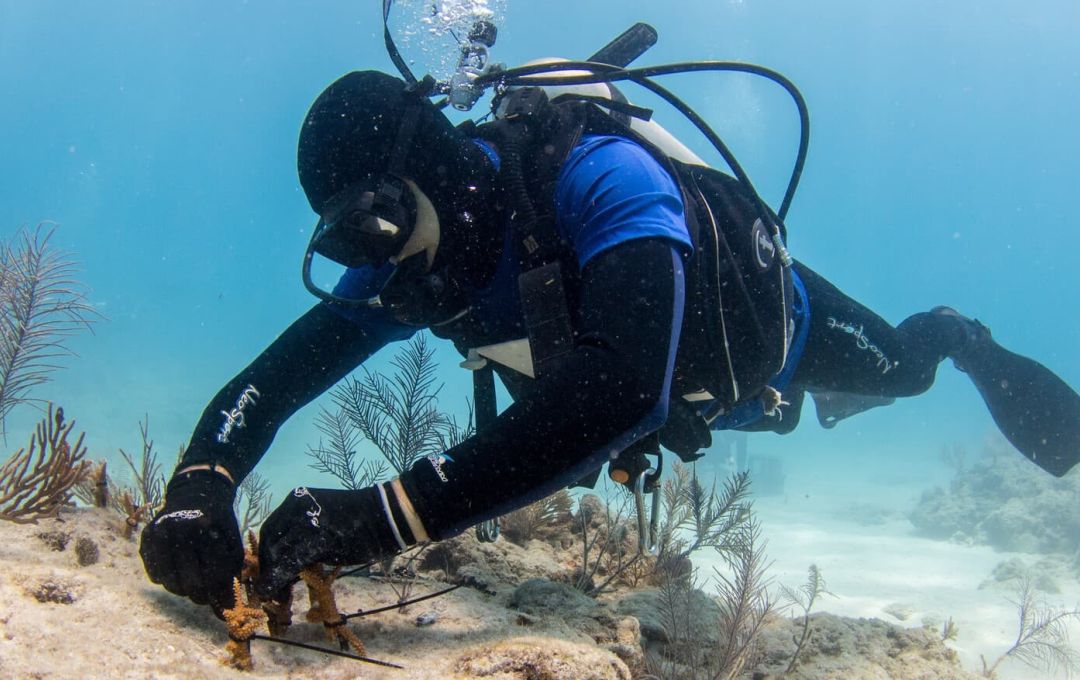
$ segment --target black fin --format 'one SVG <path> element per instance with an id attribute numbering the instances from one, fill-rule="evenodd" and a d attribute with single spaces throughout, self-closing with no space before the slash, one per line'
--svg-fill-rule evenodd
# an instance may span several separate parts
<path id="1" fill-rule="evenodd" d="M 811 393 L 815 406 L 818 420 L 823 428 L 830 429 L 834 427 L 842 420 L 876 407 L 892 404 L 896 399 L 890 397 L 872 396 L 841 392 L 827 391 L 817 391 Z"/>
<path id="2" fill-rule="evenodd" d="M 584 488 L 591 489 L 595 488 L 600 476 L 603 467 L 601 467 L 587 474 L 577 481 L 569 486 L 568 488 Z"/>
<path id="3" fill-rule="evenodd" d="M 980 393 L 1000 431 L 1018 450 L 1044 470 L 1058 477 L 1064 476 L 1080 459 L 1080 396 L 1061 379 L 1040 363 L 1007 350 L 996 343 L 987 335 L 964 353 L 961 370 L 967 372 Z"/>

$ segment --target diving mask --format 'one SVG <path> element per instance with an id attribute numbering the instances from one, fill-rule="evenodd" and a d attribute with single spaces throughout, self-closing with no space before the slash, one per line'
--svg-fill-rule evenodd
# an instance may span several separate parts
<path id="1" fill-rule="evenodd" d="M 403 179 L 388 173 L 379 177 L 363 180 L 341 191 L 329 200 L 316 227 L 309 246 L 309 255 L 316 253 L 347 267 L 357 267 L 365 265 L 380 266 L 399 253 L 414 229 L 417 215 L 417 206 L 413 192 Z"/>
<path id="2" fill-rule="evenodd" d="M 425 276 L 432 266 L 440 241 L 440 226 L 435 207 L 427 196 L 411 181 L 388 174 L 373 180 L 363 180 L 333 196 L 327 203 L 306 251 L 303 266 L 303 279 L 306 288 L 320 299 L 350 306 L 382 307 L 383 303 L 379 295 L 371 298 L 345 298 L 318 287 L 312 281 L 311 270 L 315 253 L 348 268 L 371 267 L 378 270 L 389 263 L 399 270 L 393 279 L 395 307 L 404 306 L 400 287 L 405 280 L 429 281 Z M 426 293 L 442 299 L 440 290 L 433 290 Z"/>

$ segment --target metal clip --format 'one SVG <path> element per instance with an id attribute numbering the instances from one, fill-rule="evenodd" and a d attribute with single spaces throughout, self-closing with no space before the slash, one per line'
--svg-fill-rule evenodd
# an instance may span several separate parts
<path id="1" fill-rule="evenodd" d="M 659 472 L 654 468 L 650 468 L 641 473 L 634 485 L 634 498 L 637 517 L 638 531 L 638 546 L 640 554 L 656 554 L 660 504 L 659 484 L 655 485 L 646 493 L 645 489 L 647 478 Z M 651 494 L 651 509 L 648 515 L 646 514 L 645 493 Z"/>
<path id="2" fill-rule="evenodd" d="M 793 265 L 793 260 L 782 239 L 779 228 L 773 223 L 772 240 L 781 260 L 783 267 L 789 268 Z"/>
<path id="3" fill-rule="evenodd" d="M 495 542 L 501 534 L 500 520 L 497 517 L 492 519 L 483 521 L 475 526 L 476 537 L 479 542 L 486 543 Z"/>

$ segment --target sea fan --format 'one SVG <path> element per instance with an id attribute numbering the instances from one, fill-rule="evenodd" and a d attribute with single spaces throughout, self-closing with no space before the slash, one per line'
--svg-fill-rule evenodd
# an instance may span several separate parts
<path id="1" fill-rule="evenodd" d="M 1059 609 L 1037 599 L 1030 575 L 1024 575 L 1017 584 L 1017 599 L 1012 602 L 1016 607 L 1019 620 L 1019 629 L 1014 644 L 991 665 L 982 657 L 983 677 L 996 678 L 996 670 L 1006 659 L 1015 658 L 1035 669 L 1051 674 L 1061 670 L 1066 677 L 1074 677 L 1080 670 L 1080 652 L 1073 648 L 1069 638 L 1069 626 L 1080 621 L 1080 607 L 1069 609 Z"/>
<path id="2" fill-rule="evenodd" d="M 30 397 L 32 389 L 48 381 L 50 373 L 60 367 L 56 360 L 74 354 L 66 345 L 66 340 L 80 330 L 89 328 L 101 316 L 88 303 L 79 283 L 74 279 L 75 265 L 65 252 L 52 247 L 53 225 L 41 222 L 34 230 L 24 227 L 10 241 L 0 244 L 0 345 L 0 434 L 6 439 L 6 418 L 17 405 L 33 401 Z"/>
<path id="3" fill-rule="evenodd" d="M 437 383 L 437 362 L 424 334 L 417 334 L 392 360 L 395 372 L 391 376 L 365 371 L 364 379 L 350 378 L 331 393 L 342 415 L 324 417 L 323 424 L 332 424 L 331 428 L 319 427 L 331 437 L 331 442 L 345 440 L 336 434 L 345 419 L 365 439 L 371 442 L 398 474 L 410 468 L 415 459 L 444 451 L 472 435 L 471 423 L 461 426 L 453 419 L 438 410 L 438 395 L 443 385 Z M 352 443 L 344 443 L 338 447 L 341 451 L 351 451 Z M 313 453 L 320 464 L 325 464 L 321 457 Z"/>

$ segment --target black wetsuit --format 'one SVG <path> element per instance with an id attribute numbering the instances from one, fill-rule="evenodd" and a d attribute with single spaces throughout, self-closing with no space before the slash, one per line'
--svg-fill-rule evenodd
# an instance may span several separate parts
<path id="1" fill-rule="evenodd" d="M 805 393 L 836 393 L 891 398 L 913 396 L 925 392 L 933 384 L 938 366 L 944 358 L 957 350 L 963 342 L 963 331 L 955 317 L 929 312 L 916 313 L 894 327 L 868 308 L 846 295 L 822 276 L 797 261 L 794 266 L 804 284 L 810 307 L 809 330 L 805 349 L 790 383 L 782 396 L 790 405 L 772 417 L 767 417 L 744 428 L 750 430 L 765 430 L 787 433 L 797 426 Z M 879 400 L 866 402 L 868 406 L 888 402 Z"/>
<path id="2" fill-rule="evenodd" d="M 581 142 L 581 153 L 566 162 L 585 180 L 566 185 L 567 239 L 577 245 L 564 261 L 575 347 L 547 374 L 513 391 L 516 400 L 488 428 L 446 453 L 446 462 L 421 460 L 401 475 L 402 484 L 431 538 L 447 538 L 474 524 L 569 486 L 666 423 L 670 401 L 679 405 L 696 357 L 679 354 L 687 296 L 684 268 L 689 242 L 678 192 L 670 177 L 642 149 L 597 138 Z M 347 311 L 322 302 L 298 320 L 261 355 L 213 398 L 198 424 L 182 464 L 220 462 L 238 479 L 245 477 L 268 448 L 278 427 L 294 412 L 324 392 L 388 342 L 416 332 L 367 313 L 351 319 Z M 810 324 L 805 350 L 784 396 L 793 404 L 751 427 L 784 431 L 794 428 L 801 391 L 820 389 L 898 396 L 925 391 L 949 344 L 935 328 L 940 321 L 920 315 L 895 329 L 799 264 L 809 300 Z M 478 287 L 471 303 L 479 310 L 494 299 L 499 303 L 475 323 L 434 329 L 462 349 L 522 337 L 520 300 L 505 291 L 516 291 L 515 267 L 491 267 L 490 257 L 509 257 L 507 248 L 480 250 L 478 266 L 490 279 Z M 388 547 L 396 543 L 384 526 L 370 539 Z M 374 517 L 384 511 L 373 491 L 366 500 Z M 626 184 L 643 181 L 653 189 L 644 192 Z M 401 510 L 391 496 L 390 511 L 400 519 Z M 599 162 L 610 151 L 621 162 Z M 505 231 L 493 229 L 493 237 L 501 239 Z M 406 521 L 396 525 L 407 534 Z"/>
<path id="3" fill-rule="evenodd" d="M 447 537 L 526 498 L 536 498 L 570 484 L 605 462 L 609 452 L 598 449 L 642 420 L 661 397 L 668 358 L 666 348 L 671 342 L 672 303 L 676 293 L 672 248 L 660 241 L 637 241 L 612 250 L 586 270 L 584 306 L 592 311 L 581 319 L 580 347 L 558 372 L 504 412 L 494 427 L 450 451 L 456 470 L 451 483 L 442 483 L 435 468 L 423 460 L 402 478 L 432 537 Z M 205 410 L 192 438 L 184 463 L 216 460 L 243 478 L 269 446 L 278 427 L 296 411 L 328 389 L 378 349 L 362 329 L 336 314 L 323 302 L 299 319 L 250 365 L 219 392 Z M 955 324 L 948 318 L 928 313 L 915 314 L 895 328 L 804 266 L 798 265 L 812 305 L 807 346 L 785 398 L 792 403 L 782 421 L 770 419 L 748 429 L 794 429 L 803 391 L 823 390 L 896 397 L 918 394 L 931 387 L 937 366 L 956 340 Z M 222 413 L 231 411 L 247 385 L 258 385 L 258 403 L 246 412 L 246 427 L 231 429 L 228 448 L 215 445 L 222 428 Z M 631 307 L 592 302 L 621 298 L 631 288 L 639 293 Z M 596 443 L 594 456 L 581 459 L 582 439 Z M 500 456 L 475 455 L 477 451 L 504 451 Z"/>
<path id="4" fill-rule="evenodd" d="M 576 349 L 553 372 L 501 413 L 494 425 L 447 452 L 454 463 L 447 482 L 442 481 L 436 466 L 422 459 L 401 479 L 432 538 L 445 538 L 503 510 L 543 496 L 570 484 L 606 461 L 612 453 L 604 447 L 649 418 L 667 388 L 671 344 L 677 340 L 678 321 L 671 318 L 681 306 L 680 257 L 668 243 L 658 240 L 636 240 L 602 253 L 583 271 L 580 327 Z M 359 365 L 382 345 L 322 302 L 296 321 L 262 354 L 216 395 L 202 415 L 184 458 L 184 465 L 212 461 L 224 465 L 239 479 L 248 474 L 269 446 L 280 424 Z M 230 412 L 249 385 L 255 386 L 260 396 L 244 412 L 244 427 L 232 427 L 225 445 L 219 441 L 224 414 Z"/>

